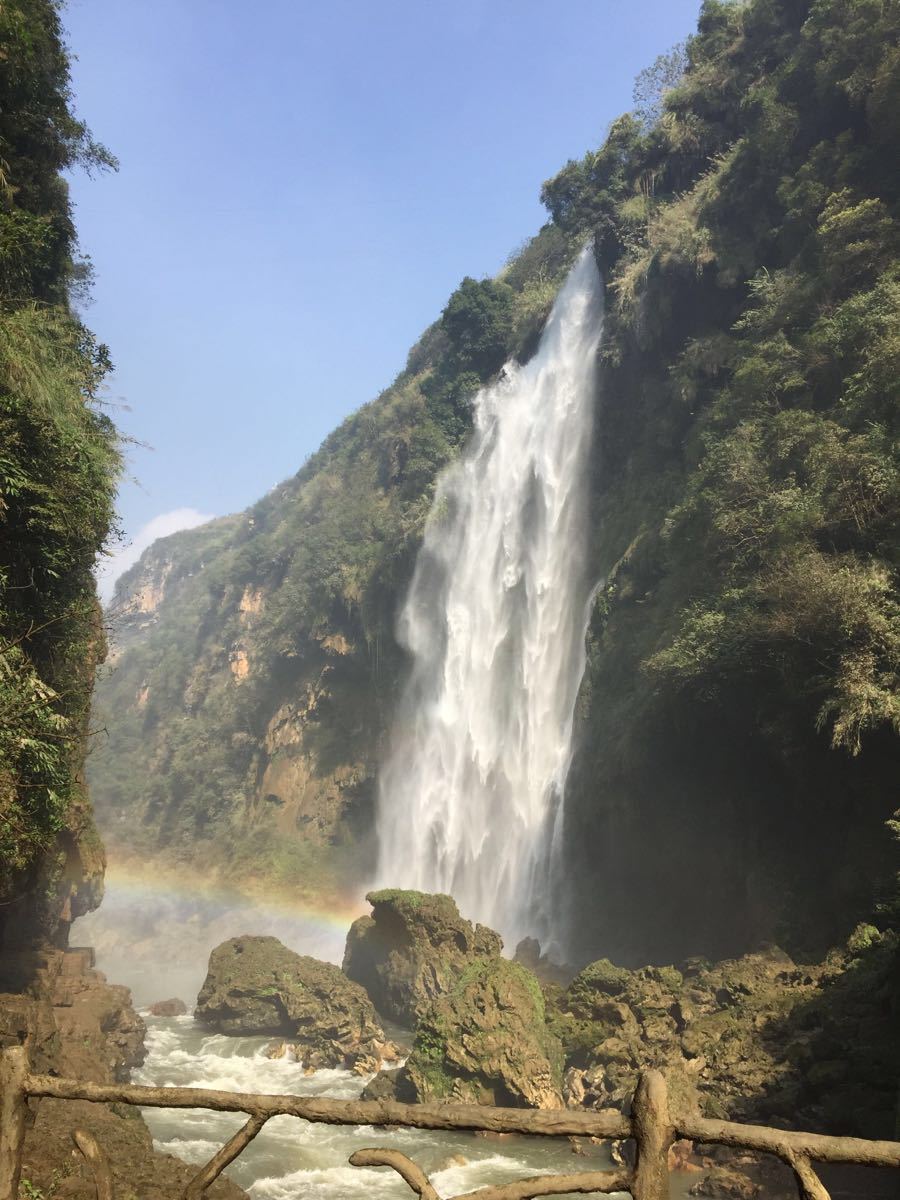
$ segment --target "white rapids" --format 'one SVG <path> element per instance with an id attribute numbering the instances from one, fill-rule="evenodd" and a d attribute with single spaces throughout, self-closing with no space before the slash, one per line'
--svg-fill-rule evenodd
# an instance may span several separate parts
<path id="1" fill-rule="evenodd" d="M 500 1143 L 470 1134 L 312 1124 L 289 1117 L 272 1118 L 258 1136 L 226 1173 L 256 1200 L 403 1200 L 411 1195 L 407 1186 L 392 1170 L 350 1167 L 348 1159 L 355 1149 L 381 1145 L 402 1150 L 425 1168 L 441 1195 L 450 1196 L 534 1174 L 599 1169 L 610 1163 L 606 1148 L 583 1143 L 589 1158 L 574 1158 L 567 1138 L 506 1138 Z M 268 1059 L 264 1052 L 267 1038 L 227 1037 L 205 1031 L 188 1015 L 176 1018 L 148 1017 L 148 1060 L 134 1078 L 137 1083 L 201 1087 L 270 1094 L 323 1095 L 348 1099 L 358 1097 L 367 1080 L 344 1070 L 322 1070 L 307 1076 L 302 1066 L 286 1058 Z M 245 1121 L 242 1115 L 208 1111 L 143 1109 L 157 1148 L 195 1164 L 205 1163 Z"/>
<path id="2" fill-rule="evenodd" d="M 412 668 L 393 736 L 390 754 L 380 774 L 378 806 L 378 884 L 452 893 L 464 914 L 498 928 L 509 946 L 532 932 L 553 944 L 555 932 L 550 906 L 561 831 L 563 789 L 570 762 L 574 707 L 585 663 L 584 643 L 590 586 L 586 573 L 587 465 L 592 433 L 596 358 L 602 324 L 600 280 L 590 247 L 577 260 L 555 302 L 535 356 L 524 366 L 508 363 L 499 381 L 481 391 L 474 401 L 474 431 L 466 451 L 441 476 L 399 626 L 399 638 L 412 656 Z"/>

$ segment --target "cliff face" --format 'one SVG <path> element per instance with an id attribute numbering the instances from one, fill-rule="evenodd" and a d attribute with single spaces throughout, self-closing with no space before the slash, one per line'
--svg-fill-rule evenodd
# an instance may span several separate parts
<path id="1" fill-rule="evenodd" d="M 69 295 L 83 277 L 63 172 L 78 165 L 100 168 L 114 162 L 71 111 L 68 62 L 57 4 L 39 2 L 6 4 L 0 14 L 0 140 L 3 146 L 4 195 L 0 207 L 0 553 L 0 955 L 46 940 L 64 946 L 71 920 L 100 902 L 104 861 L 82 779 L 94 671 L 106 648 L 91 569 L 110 528 L 119 462 L 116 431 L 96 400 L 109 364 L 108 352 L 80 322 Z"/>
<path id="2" fill-rule="evenodd" d="M 159 541 L 120 582 L 110 613 L 112 653 L 98 684 L 95 720 L 108 731 L 89 761 L 92 795 L 104 837 L 119 852 L 147 853 L 224 875 L 236 883 L 258 880 L 317 895 L 340 875 L 349 881 L 364 877 L 371 857 L 374 776 L 403 664 L 394 634 L 395 614 L 410 575 L 436 476 L 456 451 L 470 424 L 468 397 L 499 368 L 508 352 L 526 353 L 580 242 L 549 226 L 510 264 L 501 281 L 464 281 L 439 322 L 425 333 L 393 387 L 344 423 L 298 473 L 246 512 Z"/>
<path id="3" fill-rule="evenodd" d="M 631 962 L 739 952 L 773 936 L 794 952 L 839 941 L 880 901 L 883 924 L 894 920 L 893 844 L 884 823 L 894 810 L 898 747 L 900 461 L 897 454 L 897 183 L 896 10 L 863 2 L 706 2 L 676 78 L 669 60 L 650 71 L 655 103 L 614 123 L 602 148 L 567 166 L 542 192 L 552 220 L 495 281 L 465 280 L 392 388 L 344 424 L 298 474 L 246 513 L 157 543 L 120 585 L 115 667 L 99 688 L 99 719 L 110 735 L 90 767 L 98 813 L 108 838 L 124 848 L 311 889 L 342 870 L 360 879 L 369 854 L 374 772 L 404 666 L 392 632 L 437 475 L 467 434 L 467 396 L 511 355 L 528 355 L 566 266 L 590 237 L 607 287 L 592 478 L 593 516 L 589 547 L 597 590 L 566 805 L 567 879 L 575 960 L 608 953 Z"/>
<path id="4" fill-rule="evenodd" d="M 311 892 L 331 883 L 334 869 L 358 852 L 359 835 L 371 822 L 372 784 L 385 706 L 378 701 L 388 682 L 375 672 L 359 616 L 337 607 L 304 630 L 303 611 L 288 645 L 281 639 L 291 601 L 286 576 L 294 549 L 293 519 L 303 500 L 304 486 L 291 482 L 250 513 L 165 539 L 152 548 L 118 588 L 112 616 L 114 648 L 99 684 L 96 713 L 109 732 L 89 762 L 93 801 L 106 839 L 120 851 L 147 851 L 177 863 L 193 863 L 240 884 L 252 873 L 271 884 L 297 883 Z"/>
<path id="5" fill-rule="evenodd" d="M 297 863 L 290 857 L 347 842 L 358 810 L 369 802 L 366 789 L 374 764 L 372 748 L 376 711 L 365 655 L 356 630 L 313 633 L 299 653 L 286 655 L 274 679 L 269 613 L 279 602 L 279 580 L 230 577 L 224 587 L 207 587 L 209 568 L 223 570 L 208 548 L 209 538 L 228 538 L 219 555 L 230 555 L 234 545 L 266 536 L 250 515 L 158 542 L 118 590 L 113 620 L 115 647 L 101 685 L 97 712 L 111 703 L 109 744 L 100 745 L 90 765 L 96 809 L 111 842 L 150 846 L 213 861 L 239 873 L 258 856 L 273 876 Z M 154 769 L 136 796 L 128 776 L 128 749 L 138 741 Z M 328 727 L 330 707 L 345 715 L 349 698 L 355 711 L 344 738 Z M 130 827 L 123 840 L 119 823 Z"/>
<path id="6" fill-rule="evenodd" d="M 128 1080 L 131 1070 L 143 1064 L 145 1024 L 133 1008 L 128 988 L 110 984 L 93 965 L 93 951 L 87 948 L 43 949 L 7 954 L 0 965 L 0 1046 L 26 1044 L 32 1071 L 106 1084 Z M 153 1150 L 152 1137 L 138 1110 L 122 1106 L 44 1099 L 37 1104 L 26 1133 L 23 1163 L 23 1190 L 52 1194 L 64 1180 L 65 1195 L 77 1200 L 95 1200 L 96 1182 L 86 1161 L 73 1153 L 72 1130 L 85 1129 L 94 1135 L 109 1158 L 118 1194 L 137 1195 L 157 1200 L 181 1193 L 197 1169 Z M 210 1193 L 224 1200 L 238 1200 L 246 1194 L 229 1180 L 219 1180 Z"/>
<path id="7" fill-rule="evenodd" d="M 889 827 L 900 755 L 898 694 L 900 473 L 896 364 L 898 316 L 898 176 L 894 167 L 900 131 L 885 88 L 896 86 L 895 60 L 885 46 L 897 33 L 898 12 L 855 3 L 755 3 L 707 3 L 686 52 L 687 72 L 665 96 L 662 114 L 650 134 L 623 118 L 601 151 L 567 167 L 544 191 L 553 214 L 567 228 L 593 228 L 609 287 L 594 473 L 594 549 L 599 591 L 590 626 L 567 830 L 576 959 L 597 950 L 631 963 L 736 953 L 770 939 L 802 953 L 841 941 L 877 902 L 890 924 L 898 860 Z"/>

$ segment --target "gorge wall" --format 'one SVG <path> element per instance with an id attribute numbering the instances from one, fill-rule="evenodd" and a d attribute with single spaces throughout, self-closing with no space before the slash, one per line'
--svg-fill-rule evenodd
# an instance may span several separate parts
<path id="1" fill-rule="evenodd" d="M 64 945 L 72 919 L 100 903 L 105 859 L 82 778 L 94 671 L 106 648 L 92 568 L 111 526 L 119 460 L 117 435 L 97 396 L 110 364 L 107 350 L 82 323 L 75 305 L 89 277 L 89 264 L 80 259 L 63 170 L 112 166 L 115 162 L 71 111 L 68 64 L 57 5 L 39 2 L 6 4 L 0 14 L 0 46 L 4 63 L 0 85 L 0 138 L 3 184 L 0 199 L 0 957 L 41 941 Z"/>
<path id="2" fill-rule="evenodd" d="M 120 583 L 113 609 L 115 657 L 99 688 L 98 719 L 109 729 L 89 768 L 101 828 L 117 851 L 313 892 L 363 880 L 371 869 L 374 780 L 406 667 L 393 630 L 439 473 L 468 436 L 471 394 L 510 358 L 528 359 L 568 264 L 590 238 L 605 285 L 607 322 L 600 354 L 588 556 L 598 584 L 576 724 L 576 754 L 567 790 L 565 830 L 572 959 L 607 954 L 626 962 L 733 953 L 775 937 L 799 953 L 840 940 L 879 904 L 881 922 L 894 920 L 896 862 L 889 827 L 900 755 L 898 555 L 897 344 L 898 69 L 896 9 L 871 1 L 752 0 L 739 5 L 709 0 L 682 54 L 661 59 L 641 80 L 642 107 L 614 123 L 602 148 L 565 167 L 542 192 L 551 220 L 494 281 L 465 279 L 391 388 L 342 425 L 296 475 L 245 513 L 157 542 Z"/>
<path id="3" fill-rule="evenodd" d="M 580 241 L 548 226 L 510 266 L 501 281 L 465 279 L 440 319 L 421 339 L 394 385 L 338 428 L 298 473 L 246 512 L 158 541 L 120 582 L 109 614 L 114 648 L 97 688 L 96 721 L 108 731 L 96 745 L 90 764 L 92 795 L 105 836 L 119 852 L 138 851 L 175 864 L 199 866 L 240 884 L 251 876 L 319 896 L 323 887 L 358 884 L 373 867 L 374 778 L 404 667 L 394 633 L 397 604 L 407 587 L 439 470 L 454 457 L 471 424 L 470 398 L 512 352 L 528 354 Z"/>
<path id="4" fill-rule="evenodd" d="M 106 349 L 83 323 L 77 309 L 90 273 L 78 250 L 64 170 L 113 166 L 115 162 L 72 111 L 69 66 L 58 5 L 50 0 L 12 0 L 0 8 L 0 451 L 0 1048 L 25 1045 L 32 1070 L 108 1084 L 123 1081 L 144 1058 L 144 1023 L 134 1010 L 127 988 L 110 984 L 94 967 L 92 950 L 67 946 L 73 920 L 98 906 L 103 895 L 105 858 L 84 780 L 84 763 L 90 739 L 89 712 L 95 669 L 105 652 L 105 635 L 92 569 L 114 521 L 114 498 L 120 463 L 118 435 L 101 404 L 100 388 L 111 363 Z M 20 1195 L 92 1200 L 98 1188 L 86 1161 L 73 1159 L 72 1126 L 95 1133 L 111 1158 L 117 1193 L 156 1199 L 181 1193 L 194 1172 L 184 1163 L 154 1153 L 151 1135 L 138 1114 L 101 1104 L 47 1100 L 28 1105 Z M 246 1194 L 225 1182 L 217 1194 L 236 1200 Z M 2 1132 L 7 1149 L 15 1139 L 7 1126 Z"/>

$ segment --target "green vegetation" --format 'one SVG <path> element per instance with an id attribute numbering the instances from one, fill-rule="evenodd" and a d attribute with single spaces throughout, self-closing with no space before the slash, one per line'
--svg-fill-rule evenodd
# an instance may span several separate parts
<path id="1" fill-rule="evenodd" d="M 288 885 L 321 896 L 324 872 L 334 880 L 365 871 L 353 854 L 368 853 L 375 768 L 404 661 L 394 634 L 398 600 L 407 587 L 439 472 L 454 457 L 471 424 L 471 398 L 486 376 L 539 329 L 578 245 L 549 228 L 530 241 L 510 262 L 503 282 L 464 280 L 437 323 L 425 332 L 393 386 L 338 427 L 299 472 L 245 513 L 161 540 L 122 580 L 110 619 L 123 652 L 98 686 L 97 723 L 109 730 L 89 762 L 93 799 L 105 834 L 123 849 L 162 853 L 171 861 L 227 871 L 230 880 L 272 879 L 290 841 L 309 847 L 311 862 Z M 129 607 L 128 595 L 159 583 L 160 607 L 155 617 Z M 238 656 L 246 656 L 246 674 L 235 673 Z"/>
<path id="2" fill-rule="evenodd" d="M 441 993 L 419 1014 L 413 1045 L 404 1073 L 420 1100 L 452 1098 L 466 1102 L 539 1106 L 559 1097 L 562 1080 L 562 1046 L 545 1022 L 545 1001 L 536 977 L 520 964 L 497 956 L 472 959 L 449 989 Z"/>
<path id="3" fill-rule="evenodd" d="M 373 777 L 405 663 L 393 628 L 440 472 L 469 432 L 471 395 L 511 355 L 528 356 L 576 250 L 592 238 L 607 290 L 592 487 L 591 565 L 602 586 L 592 612 L 566 823 L 578 961 L 603 951 L 628 963 L 731 954 L 770 938 L 801 954 L 843 941 L 885 892 L 879 927 L 890 922 L 894 851 L 886 827 L 900 755 L 898 556 L 898 131 L 897 7 L 878 0 L 707 0 L 695 35 L 640 75 L 633 112 L 614 121 L 603 145 L 565 168 L 542 188 L 550 220 L 493 281 L 465 278 L 391 387 L 338 428 L 298 474 L 244 514 L 159 542 L 122 583 L 121 657 L 102 689 L 101 723 L 113 709 L 109 742 L 91 768 L 103 825 L 130 848 L 231 869 L 242 845 L 267 845 L 256 874 L 272 875 L 280 843 L 308 846 L 313 885 L 371 852 Z M 159 596 L 147 606 L 132 599 L 148 587 Z"/>
<path id="4" fill-rule="evenodd" d="M 575 876 L 605 879 L 609 894 L 627 896 L 584 924 L 583 952 L 600 943 L 628 960 L 735 951 L 762 935 L 816 949 L 845 935 L 871 907 L 873 892 L 860 876 L 889 872 L 890 850 L 883 823 L 896 805 L 891 782 L 900 758 L 898 539 L 900 505 L 897 178 L 897 9 L 874 0 L 707 2 L 682 54 L 660 61 L 643 81 L 643 117 L 621 117 L 601 149 L 568 166 L 543 189 L 552 217 L 568 234 L 593 235 L 608 291 L 594 490 L 595 571 L 605 582 L 590 626 L 588 671 L 582 697 L 582 749 L 570 788 Z"/>
<path id="5" fill-rule="evenodd" d="M 90 840 L 90 821 L 80 780 L 94 667 L 103 652 L 103 637 L 91 571 L 113 521 L 113 494 L 120 461 L 113 424 L 98 407 L 98 392 L 109 365 L 108 352 L 80 322 L 70 303 L 88 281 L 89 267 L 78 255 L 63 170 L 79 164 L 90 169 L 115 164 L 71 112 L 67 55 L 62 44 L 57 6 L 49 0 L 13 0 L 0 11 L 0 299 L 0 772 L 0 924 L 26 937 L 26 927 L 11 899 L 31 901 L 31 922 L 52 933 L 60 904 L 57 890 L 78 840 L 85 839 L 85 858 L 98 862 L 101 851 Z M 31 895 L 40 875 L 40 892 Z"/>

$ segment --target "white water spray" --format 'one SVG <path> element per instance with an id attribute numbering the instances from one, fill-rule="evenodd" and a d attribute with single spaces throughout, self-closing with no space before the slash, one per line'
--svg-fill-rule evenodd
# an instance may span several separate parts
<path id="1" fill-rule="evenodd" d="M 453 894 L 464 914 L 500 930 L 509 946 L 529 933 L 552 941 L 554 860 L 559 849 L 563 791 L 570 760 L 574 704 L 584 668 L 584 641 L 589 588 L 585 568 L 587 458 L 591 439 L 596 355 L 601 329 L 601 288 L 591 248 L 581 254 L 555 302 L 535 356 L 524 367 L 508 363 L 499 382 L 481 391 L 475 400 L 474 433 L 461 459 L 441 475 L 398 632 L 413 658 L 412 672 L 400 709 L 390 754 L 379 779 L 379 883 Z"/>

